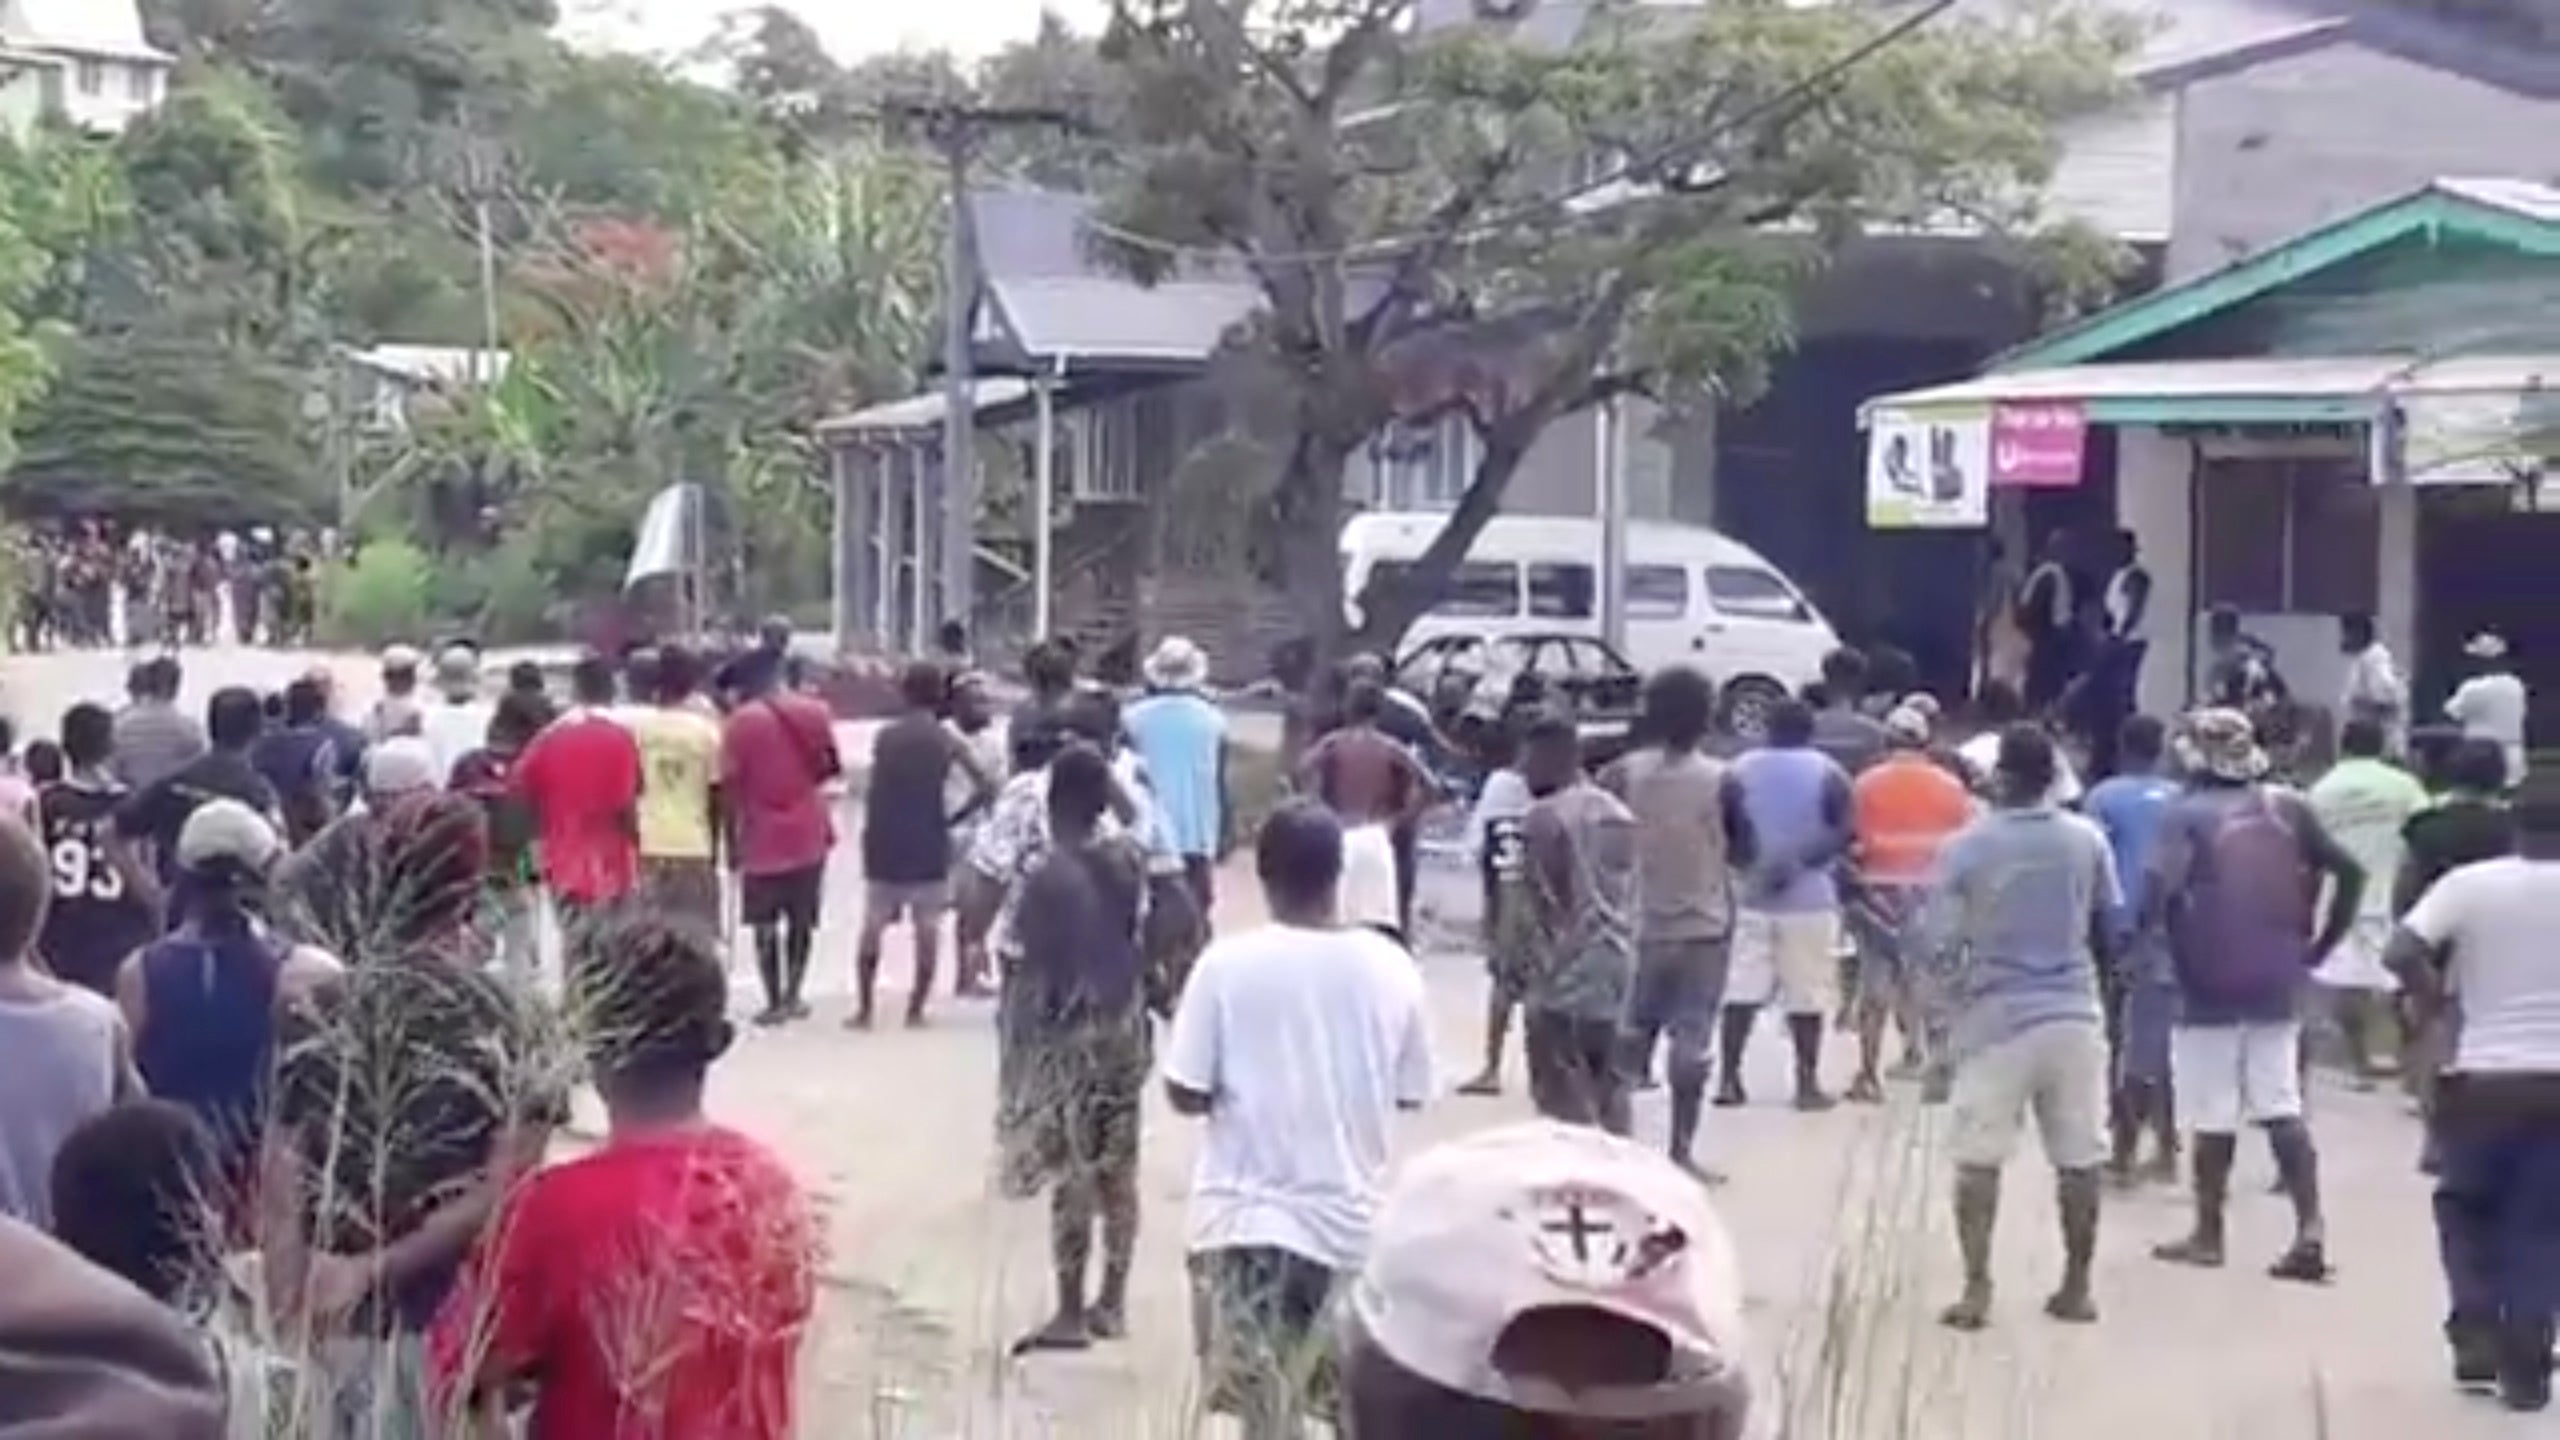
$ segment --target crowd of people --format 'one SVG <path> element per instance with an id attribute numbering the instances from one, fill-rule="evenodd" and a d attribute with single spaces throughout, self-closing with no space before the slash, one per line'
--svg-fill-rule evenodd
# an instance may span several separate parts
<path id="1" fill-rule="evenodd" d="M 174 656 L 137 665 L 122 710 L 82 703 L 12 766 L 24 789 L 0 804 L 0 1242 L 14 1271 L 0 1318 L 7 1353 L 64 1357 L 12 1368 L 0 1412 L 91 1433 L 447 1436 L 509 1416 L 530 1437 L 795 1434 L 794 1371 L 815 1302 L 816 1219 L 780 1160 L 704 1114 L 704 1076 L 730 1044 L 724 929 L 751 932 L 768 1026 L 802 1019 L 842 761 L 826 707 L 793 687 L 778 626 L 715 676 L 679 647 L 576 665 L 562 706 L 533 672 L 486 699 L 476 651 L 385 652 L 380 701 L 347 717 L 319 671 L 272 697 L 223 688 L 191 716 Z M 909 1023 L 925 1023 L 943 914 L 957 912 L 960 993 L 998 992 L 999 1150 L 1007 1195 L 1048 1194 L 1059 1303 L 1018 1352 L 1083 1348 L 1127 1333 L 1143 1093 L 1153 1077 L 1206 1131 L 1188 1235 L 1208 1393 L 1260 1438 L 1325 1412 L 1352 1436 L 1470 1433 L 1546 1414 L 1657 1417 L 1668 1433 L 1738 1435 L 1745 1403 L 1733 1254 L 1702 1194 L 1665 1161 L 1595 1128 L 1536 1124 L 1482 1133 L 1387 1178 L 1394 1121 L 1434 1090 L 1419 974 L 1403 947 L 1394 843 L 1374 851 L 1367 924 L 1341 923 L 1359 830 L 1321 799 L 1282 805 L 1251 842 L 1271 924 L 1210 939 L 1215 865 L 1237 840 L 1221 710 L 1204 695 L 1205 657 L 1176 640 L 1146 659 L 1146 694 L 1124 705 L 1051 646 L 1032 657 L 1030 696 L 997 731 L 986 679 L 921 662 L 902 678 L 909 709 L 878 732 L 861 804 L 864 900 L 849 1026 L 869 1026 L 885 929 L 916 928 Z M 608 1134 L 589 1154 L 542 1163 L 578 1085 L 602 1098 Z M 537 905 L 560 915 L 560 989 L 538 980 Z M 1373 1279 L 1336 1333 L 1329 1304 L 1361 1272 Z"/>
<path id="2" fill-rule="evenodd" d="M 8 557 L 14 585 L 16 649 L 204 646 L 220 641 L 287 646 L 309 644 L 317 614 L 321 568 L 335 558 L 335 533 L 259 528 L 186 538 L 143 528 L 125 529 L 92 520 L 57 528 L 20 532 Z"/>

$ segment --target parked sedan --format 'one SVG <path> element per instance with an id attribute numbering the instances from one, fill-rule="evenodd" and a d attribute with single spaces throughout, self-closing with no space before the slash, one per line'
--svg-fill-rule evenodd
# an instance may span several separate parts
<path id="1" fill-rule="evenodd" d="M 1398 661 L 1395 677 L 1398 686 L 1426 700 L 1443 730 L 1463 740 L 1487 724 L 1496 724 L 1522 707 L 1551 702 L 1563 703 L 1575 715 L 1588 762 L 1597 767 L 1629 749 L 1641 700 L 1642 676 L 1608 644 L 1587 635 L 1532 632 L 1497 636 L 1439 635 L 1408 650 Z"/>

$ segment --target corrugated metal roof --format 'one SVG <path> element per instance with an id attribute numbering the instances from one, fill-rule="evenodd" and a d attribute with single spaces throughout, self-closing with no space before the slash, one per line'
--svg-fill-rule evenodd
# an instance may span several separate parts
<path id="1" fill-rule="evenodd" d="M 1081 279 L 997 280 L 988 285 L 1007 323 L 1026 353 L 1040 359 L 1191 363 L 1207 360 L 1231 329 L 1261 307 L 1259 288 L 1238 283 L 1171 281 L 1147 288 L 1126 280 Z"/>
<path id="2" fill-rule="evenodd" d="M 2432 184 L 2433 188 L 2480 205 L 2506 210 L 2527 218 L 2547 223 L 2560 224 L 2560 187 L 2520 179 L 2496 177 L 2472 178 L 2438 178 Z"/>
<path id="3" fill-rule="evenodd" d="M 147 42 L 137 0 L 0 0 L 0 37 L 16 44 L 83 54 L 134 59 L 173 59 Z"/>
<path id="4" fill-rule="evenodd" d="M 945 396 L 937 390 L 871 406 L 847 415 L 822 421 L 817 428 L 822 437 L 841 438 L 938 430 L 946 414 Z M 992 378 L 975 381 L 975 408 L 979 413 L 1018 402 L 1030 396 L 1029 382 L 1007 378 Z"/>
<path id="5" fill-rule="evenodd" d="M 1972 380 L 1873 397 L 1860 405 L 1861 424 L 1878 409 L 1908 409 L 2041 401 L 2080 401 L 2098 405 L 2111 400 L 2226 401 L 2295 399 L 2348 399 L 2364 396 L 2526 392 L 2560 387 L 2560 355 L 2450 357 L 2438 360 L 2409 356 L 2366 356 L 2088 364 L 1987 375 Z"/>

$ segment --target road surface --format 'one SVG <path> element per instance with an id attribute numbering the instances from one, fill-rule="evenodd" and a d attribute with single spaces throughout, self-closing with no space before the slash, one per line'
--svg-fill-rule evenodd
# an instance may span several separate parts
<path id="1" fill-rule="evenodd" d="M 1956 1278 L 1945 1204 L 1944 1117 L 1899 1092 L 1892 1107 L 1802 1117 L 1783 1107 L 1784 1044 L 1767 1026 L 1749 1057 L 1755 1107 L 1709 1113 L 1706 1151 L 1733 1180 L 1718 1193 L 1745 1264 L 1763 1430 L 1804 1440 L 2294 1440 L 2462 1440 L 2552 1432 L 2450 1392 L 2437 1333 L 2441 1296 L 2413 1123 L 2395 1098 L 2322 1087 L 2315 1099 L 2339 1278 L 2327 1288 L 2283 1287 L 2260 1274 L 2287 1234 L 2262 1148 L 2246 1146 L 2234 1212 L 2233 1268 L 2216 1274 L 2165 1268 L 2146 1253 L 2185 1224 L 2183 1197 L 2159 1189 L 2109 1200 L 2098 1272 L 2100 1325 L 2060 1328 L 2037 1313 L 2059 1267 L 2049 1180 L 2029 1147 L 2010 1169 L 2000 1239 L 1998 1316 L 1988 1334 L 1956 1337 L 1931 1323 Z M 1144 1228 L 1129 1341 L 1082 1356 L 1006 1362 L 1005 1344 L 1046 1312 L 1045 1210 L 991 1198 L 992 1033 L 988 1006 L 942 1000 L 928 1030 L 841 1031 L 859 889 L 849 847 L 838 848 L 814 988 L 818 1020 L 780 1031 L 749 1031 L 715 1076 L 714 1112 L 777 1146 L 823 1202 L 831 1240 L 823 1317 L 807 1361 L 808 1436 L 1177 1438 L 1230 1431 L 1194 1424 L 1180 1212 L 1197 1129 L 1156 1103 L 1147 1115 Z M 72 699 L 117 697 L 123 659 L 98 654 L 0 660 L 0 696 L 33 734 Z M 1479 1042 L 1480 965 L 1462 953 L 1423 959 L 1444 1077 L 1471 1071 Z M 1404 1149 L 1527 1113 L 1516 1050 L 1504 1099 L 1443 1101 L 1405 1126 Z M 225 682 L 275 686 L 305 668 L 304 657 L 221 650 L 189 656 L 192 696 Z M 1222 927 L 1253 924 L 1258 906 L 1249 872 L 1232 865 L 1220 883 Z M 897 1016 L 908 968 L 893 940 L 883 1012 Z M 346 662 L 350 706 L 369 699 L 369 663 Z M 1661 1096 L 1639 1101 L 1639 1135 L 1660 1135 Z M 1464 879 L 1435 876 L 1429 898 L 1463 904 Z M 747 965 L 737 964 L 740 1014 L 754 1002 Z"/>

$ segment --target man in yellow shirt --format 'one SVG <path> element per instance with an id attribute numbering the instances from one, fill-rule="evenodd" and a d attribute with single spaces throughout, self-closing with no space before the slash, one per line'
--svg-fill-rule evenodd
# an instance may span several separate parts
<path id="1" fill-rule="evenodd" d="M 627 676 L 633 704 L 623 713 L 641 755 L 643 784 L 638 811 L 639 843 L 645 891 L 659 904 L 717 934 L 723 925 L 718 843 L 722 832 L 719 783 L 722 730 L 698 702 L 700 665 L 688 650 L 669 644 L 652 655 L 635 656 Z"/>

